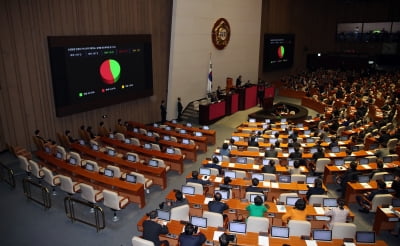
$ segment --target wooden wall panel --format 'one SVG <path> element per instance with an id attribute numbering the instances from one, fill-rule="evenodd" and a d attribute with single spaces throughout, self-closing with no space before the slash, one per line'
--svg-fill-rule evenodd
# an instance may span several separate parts
<path id="1" fill-rule="evenodd" d="M 114 128 L 114 124 L 118 118 L 141 121 L 145 123 L 159 120 L 159 108 L 160 98 L 165 98 L 167 89 L 171 14 L 172 16 L 172 0 L 89 0 L 85 1 L 75 0 L 61 0 L 57 1 L 49 0 L 6 0 L 0 2 L 0 20 L 2 24 L 0 30 L 2 37 L 0 41 L 1 52 L 0 61 L 0 151 L 7 144 L 20 145 L 29 148 L 33 147 L 31 137 L 35 129 L 40 129 L 44 137 L 56 139 L 56 131 L 63 131 L 70 128 L 76 138 L 79 125 L 91 125 L 95 131 L 102 115 L 109 116 L 104 120 L 108 127 Z M 93 35 L 95 34 L 152 34 L 153 48 L 153 79 L 154 93 L 152 97 L 137 100 L 61 118 L 55 117 L 50 66 L 48 57 L 47 36 L 66 35 Z"/>

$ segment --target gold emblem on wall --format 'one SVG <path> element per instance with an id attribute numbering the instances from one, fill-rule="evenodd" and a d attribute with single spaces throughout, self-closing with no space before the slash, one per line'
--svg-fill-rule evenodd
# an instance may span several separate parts
<path id="1" fill-rule="evenodd" d="M 225 48 L 229 42 L 231 30 L 230 31 L 230 26 L 227 20 L 223 18 L 219 18 L 216 22 L 213 27 L 212 32 L 212 41 L 214 45 L 217 49 L 221 50 Z"/>

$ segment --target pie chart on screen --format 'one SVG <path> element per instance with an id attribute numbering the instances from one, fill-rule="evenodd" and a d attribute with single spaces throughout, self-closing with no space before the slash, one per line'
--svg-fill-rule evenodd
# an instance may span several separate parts
<path id="1" fill-rule="evenodd" d="M 113 59 L 108 59 L 104 61 L 101 63 L 99 72 L 103 82 L 107 84 L 111 85 L 115 83 L 119 80 L 121 72 L 121 68 L 119 62 Z"/>
<path id="2" fill-rule="evenodd" d="M 278 56 L 281 60 L 284 56 L 285 51 L 284 46 L 279 46 L 277 50 L 277 51 Z"/>

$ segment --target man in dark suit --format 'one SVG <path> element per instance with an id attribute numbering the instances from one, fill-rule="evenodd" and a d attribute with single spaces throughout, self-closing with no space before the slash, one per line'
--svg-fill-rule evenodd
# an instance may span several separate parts
<path id="1" fill-rule="evenodd" d="M 184 198 L 183 193 L 179 190 L 178 189 L 175 193 L 175 196 L 176 200 L 174 201 L 169 201 L 160 203 L 159 208 L 165 210 L 169 210 L 175 207 L 176 207 L 188 204 L 188 202 L 186 198 Z"/>
<path id="2" fill-rule="evenodd" d="M 204 185 L 209 185 L 211 182 L 208 180 L 203 180 L 198 178 L 199 173 L 197 173 L 199 172 L 195 170 L 193 171 L 192 172 L 192 177 L 190 178 L 188 178 L 187 177 L 186 182 L 198 183 Z"/>
<path id="3" fill-rule="evenodd" d="M 295 147 L 294 150 L 294 152 L 290 153 L 289 158 L 294 159 L 301 159 L 302 157 L 302 152 L 301 154 L 300 149 L 299 147 Z"/>
<path id="4" fill-rule="evenodd" d="M 263 189 L 258 187 L 259 181 L 257 178 L 253 178 L 252 181 L 252 185 L 247 187 L 246 187 L 245 191 L 248 192 L 257 192 L 263 194 Z"/>
<path id="5" fill-rule="evenodd" d="M 204 234 L 200 232 L 196 234 L 197 228 L 190 223 L 189 223 L 185 225 L 184 232 L 180 234 L 179 239 L 179 245 L 186 246 L 201 246 L 206 240 L 206 238 Z"/>
<path id="6" fill-rule="evenodd" d="M 213 201 L 209 201 L 208 205 L 208 209 L 210 212 L 214 212 L 222 214 L 224 210 L 230 209 L 229 208 L 229 206 L 223 202 L 221 202 L 222 197 L 220 193 L 218 192 L 214 194 L 214 199 Z"/>
<path id="7" fill-rule="evenodd" d="M 255 135 L 251 136 L 251 137 L 248 142 L 248 146 L 252 146 L 257 147 L 259 146 L 258 142 L 256 140 L 256 136 Z"/>
<path id="8" fill-rule="evenodd" d="M 357 195 L 356 198 L 357 201 L 361 207 L 361 209 L 359 209 L 359 211 L 364 213 L 368 213 L 371 208 L 371 202 L 375 196 L 375 195 L 382 194 L 389 194 L 388 190 L 386 188 L 386 183 L 382 180 L 378 179 L 380 180 L 376 180 L 378 187 L 378 189 L 374 190 L 371 191 L 364 194 L 362 195 L 364 196 Z"/>
<path id="9" fill-rule="evenodd" d="M 206 164 L 202 167 L 213 168 L 218 169 L 219 174 L 223 173 L 222 172 L 222 168 L 219 164 L 218 166 L 219 161 L 218 157 L 214 156 L 212 160 L 212 163 Z"/>
<path id="10" fill-rule="evenodd" d="M 167 226 L 161 225 L 163 224 L 158 223 L 157 218 L 157 211 L 154 210 L 149 213 L 149 219 L 144 221 L 143 224 L 143 238 L 145 239 L 153 242 L 155 246 L 161 246 L 162 244 L 168 246 L 169 244 L 170 243 L 166 240 L 162 241 L 159 240 L 159 235 L 163 234 L 167 234 L 169 232 Z"/>
<path id="11" fill-rule="evenodd" d="M 270 173 L 275 174 L 276 172 L 275 162 L 274 160 L 270 160 L 269 163 L 269 165 L 263 165 L 262 169 L 261 167 L 261 172 L 264 173 Z"/>
<path id="12" fill-rule="evenodd" d="M 271 145 L 269 151 L 268 148 L 265 152 L 265 155 L 263 156 L 268 157 L 277 157 L 278 155 L 278 153 L 276 149 L 275 150 L 275 145 Z"/>

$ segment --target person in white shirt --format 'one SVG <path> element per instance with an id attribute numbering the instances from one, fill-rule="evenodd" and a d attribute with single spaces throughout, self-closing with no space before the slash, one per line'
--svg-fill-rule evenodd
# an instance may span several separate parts
<path id="1" fill-rule="evenodd" d="M 334 223 L 338 222 L 345 223 L 347 219 L 348 213 L 349 215 L 349 210 L 344 208 L 345 203 L 343 199 L 342 198 L 338 198 L 337 201 L 338 207 L 330 208 L 324 212 L 326 216 L 331 216 L 331 219 L 327 226 L 328 226 L 329 229 L 332 229 Z"/>

